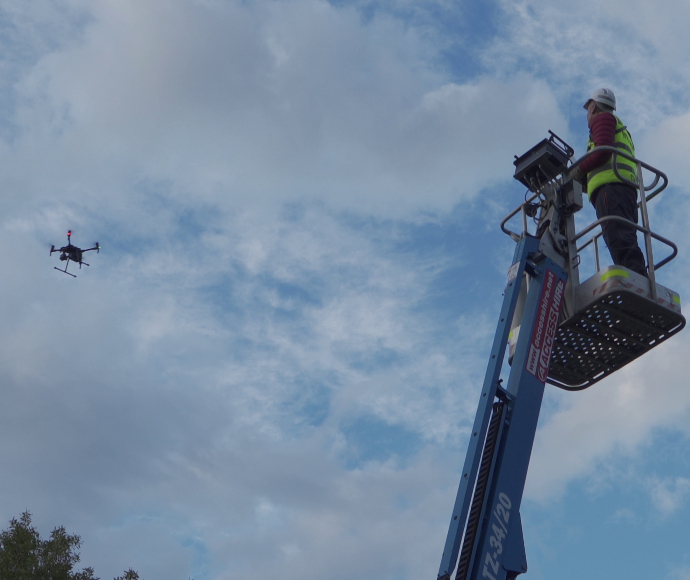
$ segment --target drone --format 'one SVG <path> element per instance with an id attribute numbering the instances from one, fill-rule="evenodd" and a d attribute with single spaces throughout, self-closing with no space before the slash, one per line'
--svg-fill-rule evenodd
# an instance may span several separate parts
<path id="1" fill-rule="evenodd" d="M 68 245 L 60 248 L 56 249 L 54 245 L 51 246 L 50 255 L 55 252 L 60 252 L 60 261 L 66 261 L 64 270 L 57 267 L 53 268 L 76 278 L 77 276 L 67 271 L 70 260 L 79 264 L 79 269 L 83 265 L 89 266 L 89 264 L 82 261 L 82 254 L 89 251 L 96 250 L 99 254 L 100 246 L 97 241 L 94 247 L 83 250 L 71 244 L 71 230 L 67 231 Z"/>

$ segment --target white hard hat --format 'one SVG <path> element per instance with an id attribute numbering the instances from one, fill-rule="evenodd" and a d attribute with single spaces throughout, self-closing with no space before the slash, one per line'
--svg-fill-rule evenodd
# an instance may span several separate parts
<path id="1" fill-rule="evenodd" d="M 614 110 L 616 109 L 616 101 L 614 93 L 609 89 L 605 88 L 601 88 L 596 90 L 583 106 L 586 110 L 591 101 L 594 101 L 610 107 Z"/>

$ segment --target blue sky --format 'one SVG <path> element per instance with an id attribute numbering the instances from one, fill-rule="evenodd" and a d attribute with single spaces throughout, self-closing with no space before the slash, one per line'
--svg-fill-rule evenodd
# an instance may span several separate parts
<path id="1" fill-rule="evenodd" d="M 672 187 L 650 206 L 653 228 L 678 243 L 681 255 L 659 273 L 660 282 L 684 294 L 689 284 L 690 104 L 690 8 L 683 2 L 568 2 L 539 0 L 482 2 L 412 1 L 39 0 L 29 3 L 7 0 L 0 5 L 0 242 L 6 250 L 0 296 L 0 382 L 4 399 L 0 412 L 0 521 L 7 522 L 28 508 L 43 534 L 60 524 L 83 537 L 82 561 L 105 580 L 132 566 L 145 580 L 265 578 L 388 580 L 435 579 L 514 243 L 499 231 L 500 220 L 523 199 L 524 191 L 512 178 L 512 160 L 554 130 L 582 154 L 587 136 L 582 102 L 599 85 L 613 88 L 640 157 L 668 173 Z M 690 580 L 690 437 L 689 340 L 684 333 L 587 391 L 573 394 L 547 388 L 522 509 L 530 580 L 628 577 Z M 64 243 L 68 228 L 77 246 L 102 245 L 76 279 L 57 273 L 47 249 Z M 577 218 L 582 225 L 595 216 L 588 206 Z"/>

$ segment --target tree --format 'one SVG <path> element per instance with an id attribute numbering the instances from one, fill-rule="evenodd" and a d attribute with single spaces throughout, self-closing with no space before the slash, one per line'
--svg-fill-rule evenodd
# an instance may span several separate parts
<path id="1" fill-rule="evenodd" d="M 0 533 L 0 579 L 5 580 L 15 579 L 20 580 L 31 580 L 38 569 L 38 555 L 40 543 L 39 535 L 32 526 L 29 512 L 24 512 L 19 521 L 13 518 L 10 523 L 10 529 Z"/>
<path id="2" fill-rule="evenodd" d="M 79 549 L 81 545 L 81 538 L 77 535 L 68 535 L 63 525 L 52 530 L 49 540 L 42 540 L 38 532 L 31 524 L 31 514 L 26 510 L 18 519 L 12 518 L 9 529 L 0 532 L 0 580 L 99 580 L 90 566 L 80 571 L 72 570 L 80 560 Z M 138 574 L 130 568 L 124 575 L 114 580 L 139 580 Z"/>

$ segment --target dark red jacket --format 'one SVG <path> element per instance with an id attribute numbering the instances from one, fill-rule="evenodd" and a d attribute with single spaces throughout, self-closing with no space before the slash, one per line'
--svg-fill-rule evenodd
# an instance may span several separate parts
<path id="1" fill-rule="evenodd" d="M 615 146 L 615 138 L 616 118 L 611 112 L 601 112 L 592 117 L 590 128 L 590 136 L 596 147 L 601 146 Z M 604 151 L 595 153 L 579 165 L 580 169 L 586 174 L 603 164 L 609 161 L 611 157 L 611 152 Z"/>

